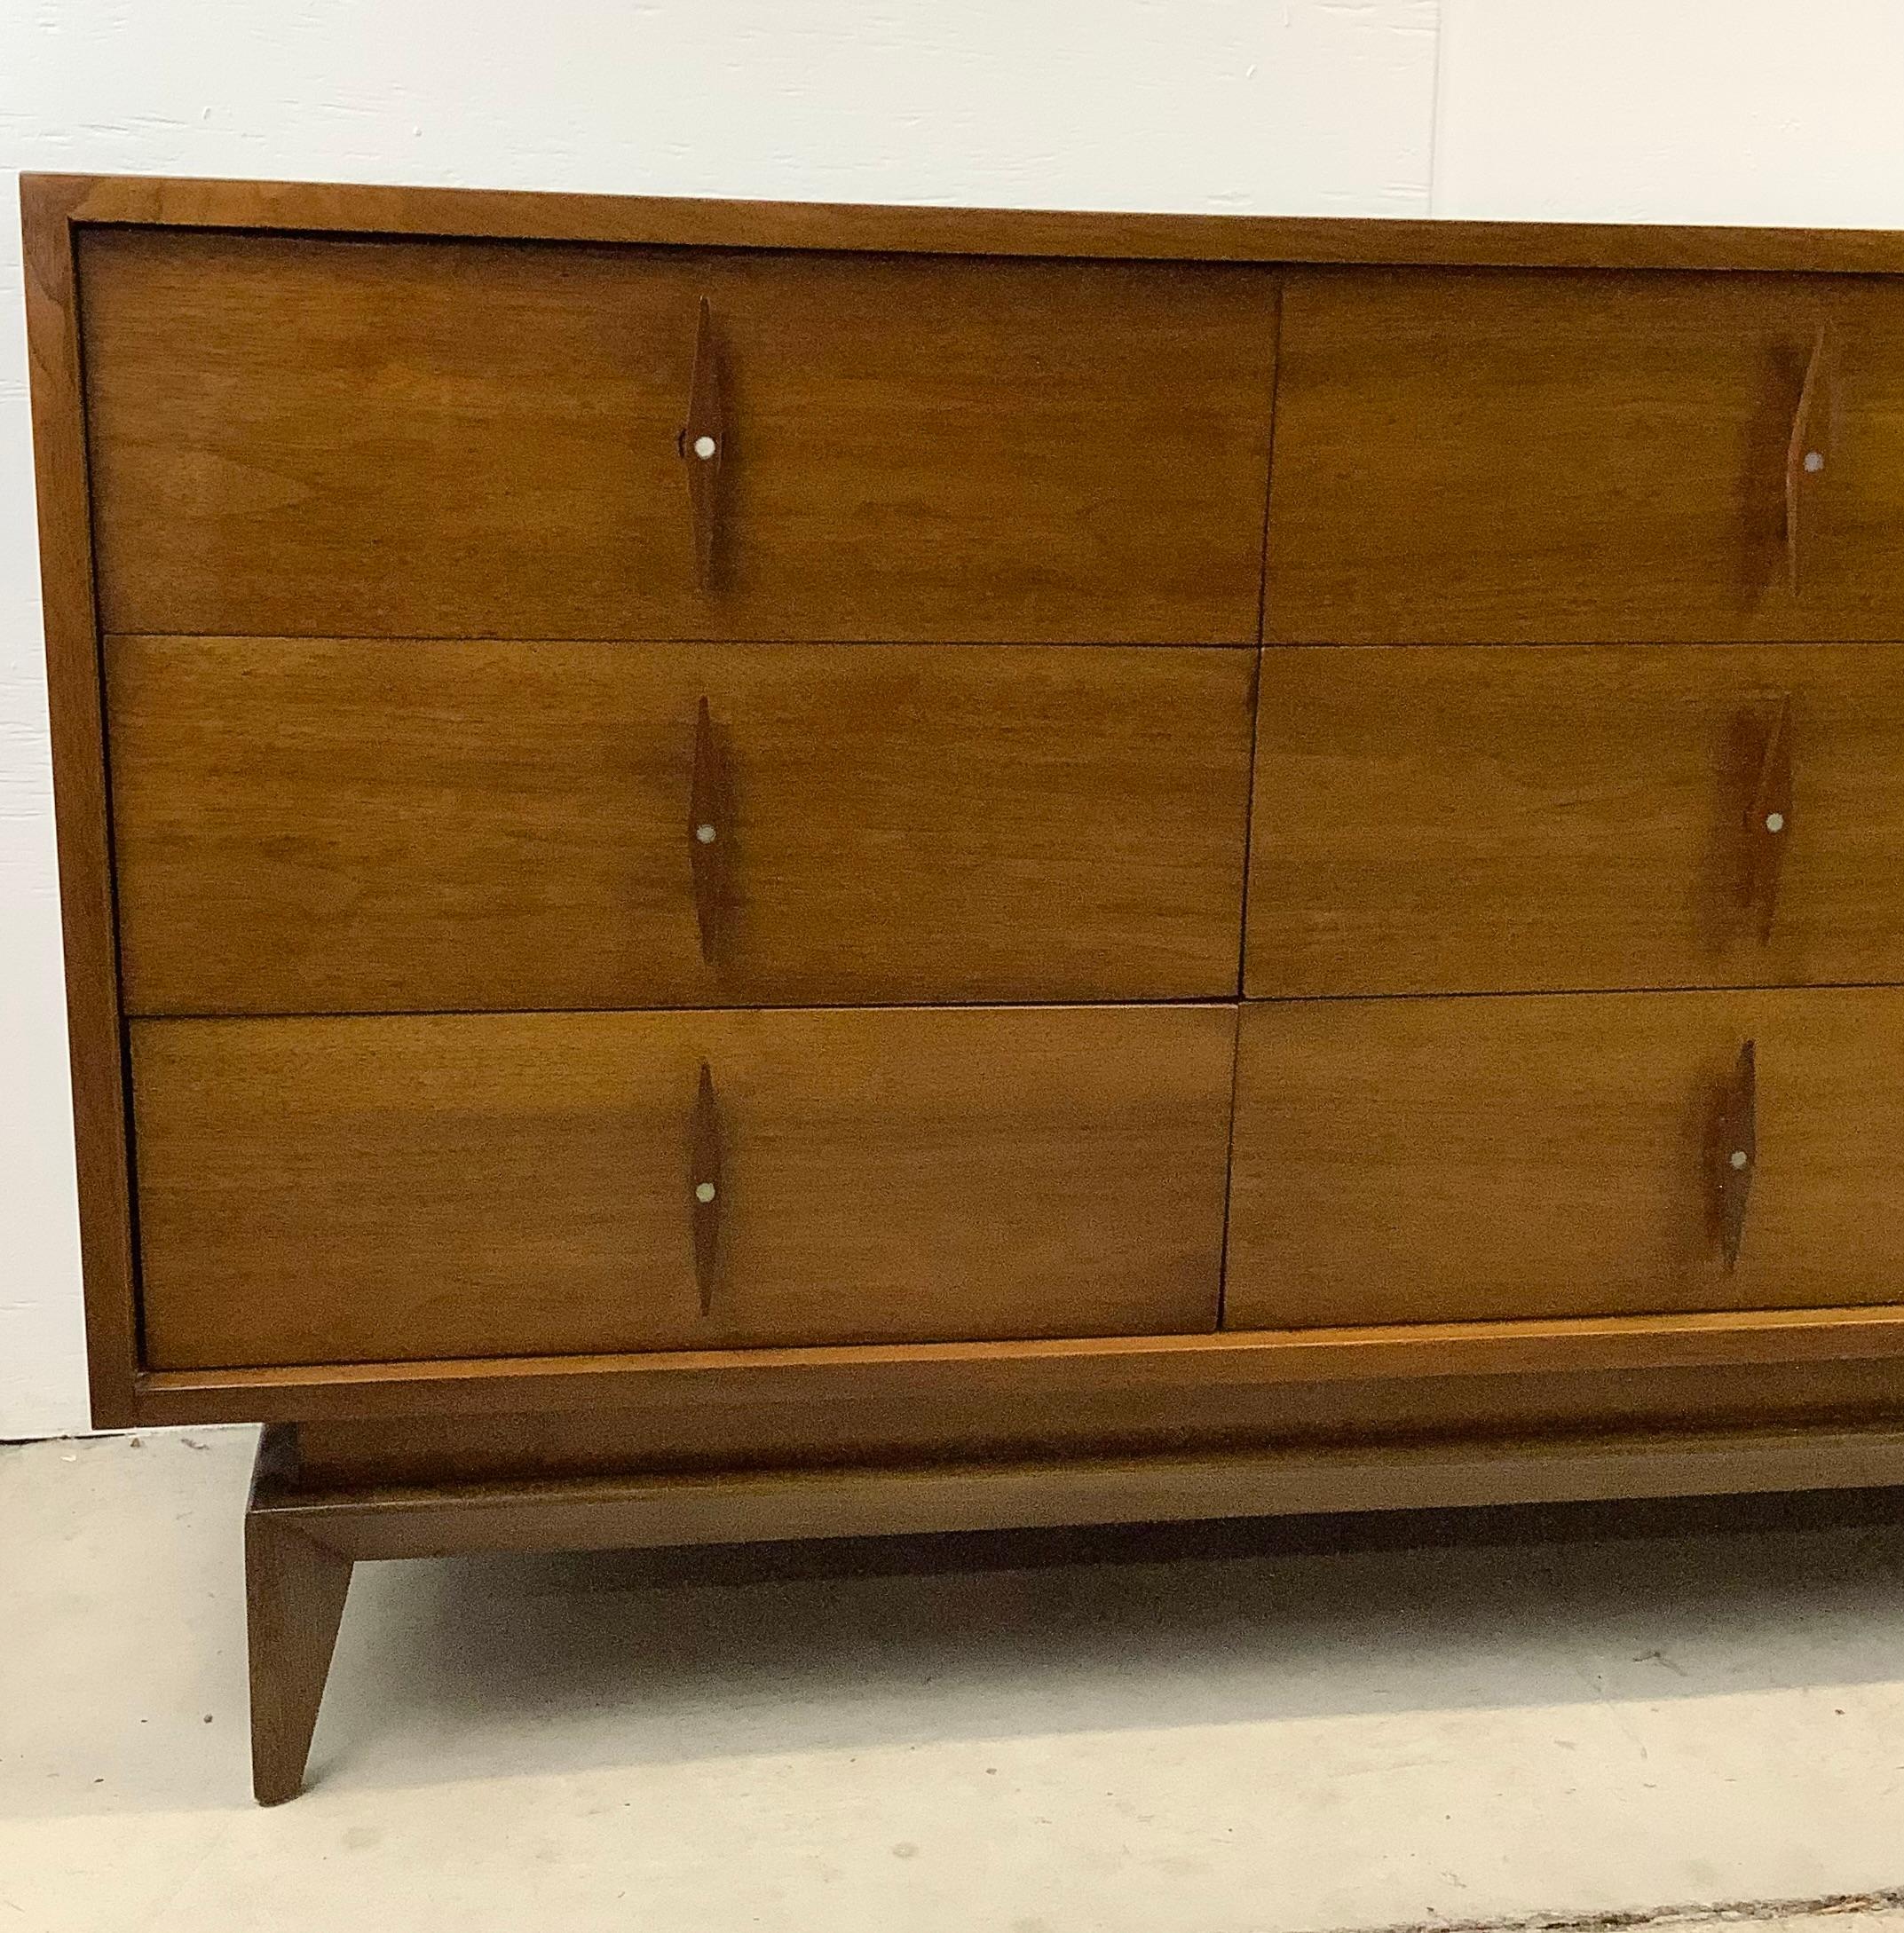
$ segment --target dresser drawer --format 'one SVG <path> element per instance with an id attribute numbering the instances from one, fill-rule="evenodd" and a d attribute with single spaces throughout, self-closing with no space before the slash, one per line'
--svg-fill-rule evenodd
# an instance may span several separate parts
<path id="1" fill-rule="evenodd" d="M 732 1346 L 1210 1329 L 1218 1305 L 1235 1009 L 1211 1007 L 968 1009 L 142 1022 L 131 1028 L 145 1345 L 152 1367 L 207 1367 Z"/>
<path id="2" fill-rule="evenodd" d="M 1293 272 L 1283 297 L 1265 635 L 1289 643 L 1904 638 L 1904 290 L 1883 278 L 1352 270 Z"/>
<path id="3" fill-rule="evenodd" d="M 1213 266 L 293 238 L 122 229 L 83 232 L 79 266 L 100 606 L 111 631 L 666 638 L 1254 642 L 1276 307 L 1269 271 Z"/>
<path id="4" fill-rule="evenodd" d="M 124 998 L 132 1013 L 260 1013 L 869 1001 L 1235 997 L 1238 974 L 1254 653 L 1227 651 L 893 646 L 857 648 L 115 638 L 107 650 Z"/>
<path id="5" fill-rule="evenodd" d="M 1265 653 L 1252 841 L 1247 990 L 1261 996 L 1904 981 L 1904 646 L 1346 648 Z"/>
<path id="6" fill-rule="evenodd" d="M 1242 1020 L 1225 1322 L 1237 1328 L 1353 1325 L 1889 1303 L 1904 1289 L 1904 1223 L 1896 1208 L 1904 1173 L 1904 990 L 1816 990 L 1284 1003 L 1245 1006 Z"/>

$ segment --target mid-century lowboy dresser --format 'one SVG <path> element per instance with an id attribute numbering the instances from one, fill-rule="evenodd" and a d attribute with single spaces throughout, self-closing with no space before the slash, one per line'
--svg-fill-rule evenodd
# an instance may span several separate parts
<path id="1" fill-rule="evenodd" d="M 24 184 L 29 318 L 93 1398 L 100 1424 L 267 1424 L 248 1523 L 257 1792 L 296 1791 L 353 1558 L 1904 1481 L 1904 237 L 1876 235 L 830 208 L 174 180 L 32 178 Z"/>

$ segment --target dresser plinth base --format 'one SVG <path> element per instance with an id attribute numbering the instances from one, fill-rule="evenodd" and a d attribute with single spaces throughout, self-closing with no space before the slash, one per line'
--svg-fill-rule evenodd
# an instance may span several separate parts
<path id="1" fill-rule="evenodd" d="M 920 1464 L 486 1480 L 481 1483 L 306 1487 L 299 1480 L 296 1426 L 271 1425 L 263 1434 L 246 1525 L 254 1778 L 258 1802 L 275 1804 L 297 1795 L 354 1562 L 463 1554 L 652 1548 L 1343 1512 L 1904 1486 L 1904 1427 L 1793 1428 L 1219 1451 L 1134 1458 Z"/>

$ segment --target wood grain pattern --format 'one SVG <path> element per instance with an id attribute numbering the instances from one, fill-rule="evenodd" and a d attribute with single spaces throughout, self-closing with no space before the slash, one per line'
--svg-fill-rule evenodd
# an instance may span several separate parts
<path id="1" fill-rule="evenodd" d="M 102 611 L 113 631 L 570 637 L 1236 643 L 1256 640 L 1275 282 L 1251 269 L 620 250 L 256 238 L 122 229 L 83 235 L 85 351 Z M 680 439 L 701 299 L 710 301 L 723 402 L 718 544 L 704 592 L 682 499 Z"/>
<path id="2" fill-rule="evenodd" d="M 147 1361 L 161 1368 L 944 1337 L 1208 1329 L 1215 1324 L 1235 1009 L 1211 1007 L 975 1009 L 136 1022 L 132 1045 Z M 682 1191 L 699 1068 L 706 1061 L 721 1097 L 724 1210 L 721 1291 L 703 1317 Z"/>
<path id="3" fill-rule="evenodd" d="M 1237 982 L 1254 653 L 1229 651 L 893 647 L 857 650 L 114 639 L 108 658 L 127 1005 L 132 1013 L 579 1007 L 763 1002 L 1234 997 Z M 694 839 L 694 805 L 726 820 L 712 846 Z M 698 706 L 714 714 L 695 792 Z"/>
<path id="4" fill-rule="evenodd" d="M 1904 273 L 1904 235 L 1887 230 L 1354 218 L 981 209 L 623 196 L 454 188 L 138 176 L 37 176 L 22 179 L 70 201 L 77 218 L 89 223 L 430 237 L 479 236 L 707 248 L 796 249 L 990 256 L 1268 263 L 1413 263 L 1454 266 L 1828 272 L 1877 275 Z"/>
<path id="5" fill-rule="evenodd" d="M 1284 295 L 1264 635 L 1297 643 L 1892 639 L 1904 636 L 1904 291 L 1882 282 L 1805 278 L 1411 272 L 1292 272 Z M 1803 596 L 1789 582 L 1785 486 L 1791 427 L 1820 327 L 1829 324 L 1837 345 L 1836 417 L 1829 487 L 1807 509 Z"/>
<path id="6" fill-rule="evenodd" d="M 22 180 L 25 289 L 50 721 L 91 1415 L 95 1426 L 113 1429 L 132 1421 L 138 1341 L 120 1029 L 119 980 L 105 760 L 103 706 L 96 620 L 73 249 L 68 224 L 75 193 L 56 180 Z"/>
<path id="7" fill-rule="evenodd" d="M 1896 1303 L 1904 1273 L 1904 1229 L 1887 1211 L 1904 1142 L 1904 991 L 1885 989 L 1256 1005 L 1245 1008 L 1241 1032 L 1225 1310 L 1233 1327 L 1450 1322 L 1497 1318 Z M 1713 1123 L 1745 1040 L 1756 1040 L 1757 1145 L 1750 1241 L 1727 1273 L 1711 1173 Z"/>
<path id="8" fill-rule="evenodd" d="M 984 753 L 947 786 L 946 684 L 825 690 L 830 719 L 901 721 L 863 777 L 767 673 L 784 792 L 748 778 L 711 893 L 713 960 L 702 962 L 681 824 L 698 699 L 718 751 L 753 749 L 732 688 L 683 676 L 667 759 L 562 711 L 555 689 L 604 694 L 573 638 L 944 637 L 950 659 L 996 638 L 1249 641 L 1276 306 L 1274 262 L 1460 264 L 1476 272 L 1297 272 L 1309 332 L 1296 331 L 1270 556 L 1269 625 L 1315 623 L 1317 639 L 1766 638 L 1898 637 L 1897 292 L 1871 278 L 1904 267 L 1900 237 L 791 208 L 263 185 L 67 179 L 28 184 L 43 227 L 35 384 L 54 399 L 49 608 L 86 677 L 53 687 L 71 746 L 60 811 L 90 995 L 74 1005 L 97 1100 L 118 1082 L 104 791 L 86 529 L 68 221 L 80 224 L 108 611 L 168 631 L 201 587 L 234 601 L 236 628 L 296 633 L 194 675 L 149 636 L 110 647 L 130 752 L 121 788 L 130 951 L 195 1003 L 217 972 L 277 974 L 269 1006 L 523 1003 L 1229 996 L 1236 988 L 1229 729 L 1198 728 L 1127 668 L 1051 698 L 1052 755 L 971 700 Z M 1893 978 L 1886 660 L 1722 646 L 1701 669 L 1587 673 L 1590 698 L 1663 701 L 1624 763 L 1561 706 L 1516 690 L 1395 748 L 1421 693 L 1399 693 L 1342 768 L 1412 765 L 1385 830 L 1416 890 L 1379 905 L 1400 974 L 1601 961 L 1610 985 L 1700 956 L 1693 981 Z M 1740 1007 L 1766 1058 L 1764 1134 L 1807 1109 L 1842 1125 L 1797 1174 L 1806 1227 L 1781 1253 L 1806 1306 L 1178 1335 L 844 1344 L 700 1347 L 604 1353 L 424 1360 L 135 1369 L 122 1109 L 94 1110 L 105 1183 L 89 1185 L 96 1375 L 117 1420 L 618 1407 L 660 1391 L 838 1422 L 856 1400 L 1047 1403 L 1092 1389 L 1156 1407 L 1247 1392 L 1772 1370 L 1881 1377 L 1904 1332 L 1897 1310 L 1855 1306 L 1882 1196 L 1884 1101 L 1883 1027 L 1789 1035 Z M 391 643 L 356 693 L 356 738 L 320 721 L 349 631 L 537 634 L 572 657 L 481 745 L 423 645 Z M 1789 692 L 1795 830 L 1762 948 L 1740 885 L 1748 755 Z M 723 393 L 719 534 L 699 585 L 679 443 L 702 301 Z M 1488 768 L 1475 737 L 1519 723 L 1530 761 L 1488 779 L 1471 840 L 1433 808 Z M 669 1122 L 670 1292 L 692 1294 L 681 1104 Z M 1549 1187 L 1577 1191 L 1567 1132 L 1645 1090 L 1564 1091 Z M 932 848 L 921 827 L 999 797 L 1030 809 L 972 845 Z M 549 1281 L 518 1250 L 503 1311 L 540 1351 Z M 340 1093 L 319 1061 L 293 1054 L 247 1106 Z M 1755 1295 L 1778 1200 L 1765 1179 L 1733 1293 Z M 1259 892 L 1251 958 L 1312 911 Z M 872 882 L 865 898 L 825 897 L 825 836 Z M 623 891 L 636 938 L 591 939 L 586 906 Z M 1823 424 L 1828 483 L 1789 470 L 1794 430 Z M 816 842 L 770 870 L 770 840 L 819 800 Z M 1325 975 L 1377 947 L 1318 927 L 1309 937 Z M 266 1320 L 322 1330 L 287 1271 Z M 173 1306 L 213 1328 L 232 1315 L 200 1282 Z M 635 800 L 634 872 L 600 857 Z M 1522 952 L 1500 888 L 1520 880 L 1534 895 Z M 930 991 L 894 940 L 893 909 L 933 961 Z M 1256 830 L 1274 861 L 1278 796 L 1259 781 Z M 645 856 L 649 806 L 668 836 L 668 886 Z M 775 926 L 763 880 L 818 905 Z M 1009 886 L 988 898 L 960 864 L 978 850 Z M 1582 826 L 1628 840 L 1611 859 L 1568 842 Z M 928 853 L 930 882 L 894 872 L 897 850 Z M 523 665 L 525 643 L 456 647 Z"/>
<path id="9" fill-rule="evenodd" d="M 1904 1309 L 1882 1305 L 1364 1326 L 948 1343 L 768 1347 L 150 1372 L 139 1383 L 140 1422 L 355 1420 L 430 1414 L 469 1417 L 614 1410 L 668 1401 L 827 1407 L 889 1397 L 928 1411 L 946 1403 L 1071 1403 L 1118 1390 L 1171 1412 L 1219 1385 L 1270 1388 L 1458 1378 L 1648 1374 L 1870 1364 L 1892 1381 L 1904 1350 Z"/>
<path id="10" fill-rule="evenodd" d="M 1904 649 L 1894 647 L 1492 648 L 1346 648 L 1265 651 L 1258 755 L 1246 987 L 1255 996 L 1904 982 Z M 1763 830 L 1774 808 L 1786 822 L 1775 835 Z"/>

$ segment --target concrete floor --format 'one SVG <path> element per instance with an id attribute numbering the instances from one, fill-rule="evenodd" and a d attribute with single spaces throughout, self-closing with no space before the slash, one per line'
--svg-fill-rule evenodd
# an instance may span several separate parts
<path id="1" fill-rule="evenodd" d="M 305 1798 L 266 1813 L 247 1793 L 239 1527 L 250 1432 L 208 1431 L 0 1448 L 0 1927 L 28 1933 L 570 1933 L 570 1929 L 810 1933 L 1256 1933 L 1598 1914 L 1744 1901 L 1810 1902 L 1904 1886 L 1904 1499 L 1856 1507 L 1868 1519 L 1697 1520 L 1671 1538 L 1623 1517 L 1584 1540 L 1354 1549 L 1256 1530 L 1222 1556 L 952 1573 L 801 1574 L 798 1562 L 759 1581 L 729 1558 L 692 1569 L 621 1558 L 366 1566 L 358 1571 Z M 1860 1929 L 1904 1929 L 1894 1894 Z"/>

